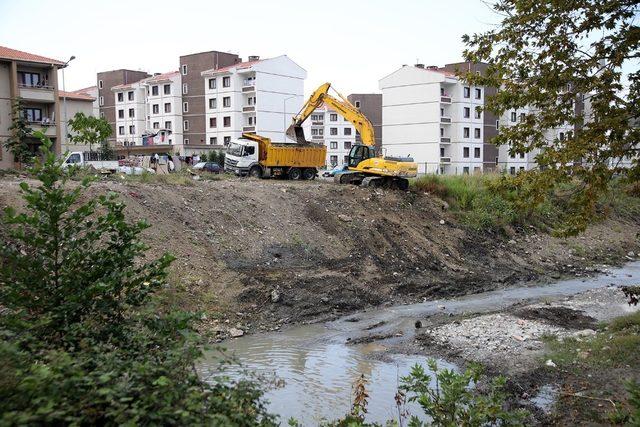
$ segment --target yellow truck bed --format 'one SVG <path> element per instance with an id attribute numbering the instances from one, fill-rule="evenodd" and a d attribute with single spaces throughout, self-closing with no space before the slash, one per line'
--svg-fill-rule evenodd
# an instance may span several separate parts
<path id="1" fill-rule="evenodd" d="M 327 146 L 320 144 L 275 144 L 271 143 L 265 149 L 265 156 L 259 156 L 264 159 L 259 163 L 264 167 L 288 167 L 311 168 L 320 168 L 325 165 Z"/>

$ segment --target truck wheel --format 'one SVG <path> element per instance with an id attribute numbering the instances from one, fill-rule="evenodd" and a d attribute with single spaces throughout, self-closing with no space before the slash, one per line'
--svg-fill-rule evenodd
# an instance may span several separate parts
<path id="1" fill-rule="evenodd" d="M 291 168 L 288 173 L 289 178 L 293 180 L 299 180 L 301 177 L 301 170 L 298 168 Z"/>
<path id="2" fill-rule="evenodd" d="M 316 173 L 314 169 L 310 168 L 305 168 L 302 173 L 302 177 L 306 180 L 311 180 L 315 178 Z"/>
<path id="3" fill-rule="evenodd" d="M 258 179 L 262 177 L 262 170 L 260 166 L 254 166 L 250 169 L 249 174 L 249 176 L 253 178 L 258 178 Z"/>

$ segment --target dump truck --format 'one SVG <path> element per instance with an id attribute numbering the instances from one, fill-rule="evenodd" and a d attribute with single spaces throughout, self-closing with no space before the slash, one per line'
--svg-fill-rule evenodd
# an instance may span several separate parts
<path id="1" fill-rule="evenodd" d="M 308 143 L 272 143 L 270 138 L 251 133 L 244 133 L 241 138 L 231 143 L 226 151 L 224 168 L 226 172 L 230 172 L 240 176 L 247 176 L 258 178 L 278 177 L 296 180 L 301 179 L 311 180 L 317 176 L 318 169 L 324 166 L 326 158 L 326 146 L 322 144 Z"/>

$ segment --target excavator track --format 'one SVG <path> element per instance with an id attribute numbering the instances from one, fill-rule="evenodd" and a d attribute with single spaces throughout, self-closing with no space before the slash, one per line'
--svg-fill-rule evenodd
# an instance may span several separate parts
<path id="1" fill-rule="evenodd" d="M 409 189 L 409 183 L 407 179 L 398 177 L 382 176 L 366 176 L 358 172 L 346 172 L 334 176 L 334 182 L 341 184 L 347 184 L 358 185 L 363 187 L 380 188 L 384 188 L 405 191 Z"/>

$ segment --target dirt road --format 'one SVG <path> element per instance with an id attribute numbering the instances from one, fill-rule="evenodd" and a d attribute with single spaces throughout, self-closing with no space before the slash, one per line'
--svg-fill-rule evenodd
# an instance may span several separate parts
<path id="1" fill-rule="evenodd" d="M 573 275 L 586 275 L 598 271 L 595 262 L 613 264 L 623 261 L 629 251 L 639 252 L 638 224 L 613 218 L 592 227 L 580 238 L 556 239 L 532 229 L 518 230 L 509 236 L 492 233 L 474 233 L 459 225 L 439 200 L 428 195 L 336 185 L 328 182 L 312 181 L 295 182 L 234 179 L 195 182 L 191 185 L 148 184 L 110 179 L 93 184 L 92 194 L 109 191 L 117 192 L 127 205 L 127 211 L 132 219 L 144 218 L 153 225 L 144 235 L 153 256 L 170 250 L 177 258 L 172 267 L 171 288 L 166 290 L 166 302 L 203 312 L 203 329 L 224 338 L 232 328 L 248 332 L 278 328 L 283 324 L 319 321 L 371 306 L 395 304 L 474 293 L 515 284 Z M 0 206 L 19 205 L 18 186 L 20 177 L 4 177 L 0 183 Z"/>

